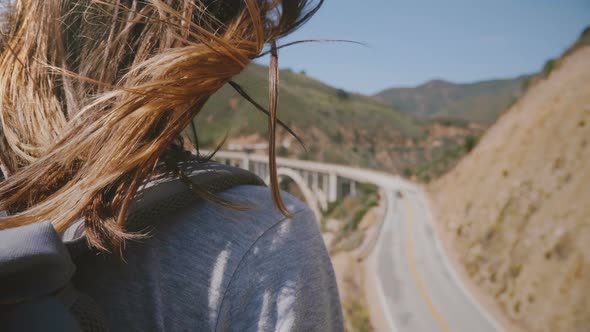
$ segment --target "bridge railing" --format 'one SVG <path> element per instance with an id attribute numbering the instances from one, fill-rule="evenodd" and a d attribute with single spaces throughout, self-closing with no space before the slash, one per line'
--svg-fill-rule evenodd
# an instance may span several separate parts
<path id="1" fill-rule="evenodd" d="M 359 182 L 369 182 L 381 186 L 383 179 L 394 179 L 398 186 L 405 187 L 413 190 L 413 186 L 410 183 L 398 176 L 379 171 L 370 170 L 356 167 L 328 163 L 277 157 L 277 165 L 299 169 L 327 174 L 333 173 L 338 176 Z M 266 155 L 242 152 L 224 151 L 218 151 L 216 154 L 217 158 L 237 160 L 242 160 L 246 158 L 251 161 L 263 163 L 268 163 L 268 158 Z M 207 153 L 210 151 L 202 150 L 201 153 Z"/>
<path id="2" fill-rule="evenodd" d="M 285 167 L 308 172 L 314 172 L 346 179 L 358 182 L 371 183 L 380 188 L 381 207 L 378 213 L 376 224 L 363 242 L 361 246 L 355 253 L 358 260 L 363 260 L 369 256 L 379 239 L 384 223 L 389 211 L 395 208 L 394 206 L 388 206 L 394 201 L 392 197 L 396 192 L 403 191 L 412 192 L 416 190 L 415 186 L 401 177 L 383 172 L 342 165 L 310 161 L 285 158 L 278 157 L 277 160 L 277 167 Z M 248 165 L 252 162 L 257 163 L 268 163 L 268 156 L 259 154 L 229 151 L 218 151 L 213 159 L 240 161 L 238 165 Z M 205 154 L 209 151 L 201 151 Z"/>

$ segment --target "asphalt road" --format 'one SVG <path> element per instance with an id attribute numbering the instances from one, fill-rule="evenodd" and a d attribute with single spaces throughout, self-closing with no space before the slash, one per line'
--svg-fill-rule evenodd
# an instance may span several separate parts
<path id="1" fill-rule="evenodd" d="M 433 229 L 430 212 L 425 196 L 419 189 L 411 190 L 401 190 L 401 195 L 397 195 L 398 190 L 391 188 L 384 188 L 386 193 L 387 207 L 383 226 L 375 247 L 368 259 L 367 265 L 369 282 L 373 284 L 375 296 L 369 298 L 380 303 L 371 305 L 371 311 L 380 310 L 381 321 L 376 329 L 401 332 L 419 332 L 442 331 L 475 332 L 502 331 L 499 326 L 477 303 L 463 287 L 445 258 Z"/>

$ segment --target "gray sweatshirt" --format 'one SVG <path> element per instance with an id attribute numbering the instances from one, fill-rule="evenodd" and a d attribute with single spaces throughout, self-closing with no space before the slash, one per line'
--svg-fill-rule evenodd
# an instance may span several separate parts
<path id="1" fill-rule="evenodd" d="M 286 218 L 274 207 L 269 189 L 262 186 L 238 186 L 223 192 L 220 197 L 251 207 L 248 211 L 233 210 L 204 200 L 196 199 L 192 203 L 161 214 L 154 214 L 154 220 L 149 220 L 151 236 L 139 242 L 129 242 L 124 253 L 124 261 L 107 254 L 85 255 L 77 263 L 77 271 L 74 281 L 76 287 L 94 298 L 104 310 L 110 325 L 114 331 L 342 331 L 343 327 L 340 303 L 332 265 L 312 212 L 302 203 L 286 193 L 284 199 L 293 216 Z M 157 185 L 151 192 L 158 192 Z"/>

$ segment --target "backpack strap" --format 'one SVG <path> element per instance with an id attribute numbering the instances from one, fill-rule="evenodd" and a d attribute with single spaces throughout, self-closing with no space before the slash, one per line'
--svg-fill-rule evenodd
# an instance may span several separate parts
<path id="1" fill-rule="evenodd" d="M 8 305 L 23 302 L 41 296 L 51 294 L 62 288 L 69 282 L 75 271 L 75 267 L 61 238 L 55 231 L 50 222 L 46 221 L 0 231 L 0 305 Z"/>
<path id="2" fill-rule="evenodd" d="M 80 331 L 75 317 L 70 314 L 68 309 L 76 298 L 75 294 L 66 290 L 75 271 L 75 266 L 64 244 L 50 222 L 47 221 L 0 231 L 0 330 L 5 331 L 46 331 L 49 326 L 61 331 Z"/>

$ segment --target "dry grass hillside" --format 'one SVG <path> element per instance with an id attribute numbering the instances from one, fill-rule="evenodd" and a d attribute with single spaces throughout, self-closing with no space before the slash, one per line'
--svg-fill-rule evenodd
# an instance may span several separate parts
<path id="1" fill-rule="evenodd" d="M 305 74 L 286 69 L 281 71 L 279 106 L 278 116 L 303 139 L 307 146 L 307 150 L 301 149 L 283 129 L 278 131 L 278 155 L 285 157 L 321 161 L 383 170 L 409 177 L 413 175 L 422 180 L 427 181 L 445 172 L 463 156 L 471 142 L 481 135 L 483 127 L 465 122 L 445 119 L 420 119 L 393 109 L 390 105 L 371 97 L 349 92 L 329 86 Z M 237 145 L 267 142 L 267 118 L 229 86 L 225 86 L 212 97 L 195 121 L 200 144 L 204 147 L 214 147 L 227 133 L 228 143 Z M 268 67 L 252 64 L 235 79 L 248 91 L 250 96 L 263 105 L 268 105 Z M 190 126 L 187 131 L 188 137 L 193 137 Z"/>
<path id="2" fill-rule="evenodd" d="M 477 147 L 451 172 L 430 187 L 441 227 L 465 271 L 483 293 L 490 298 L 513 323 L 527 331 L 590 331 L 590 47 L 585 46 L 559 60 L 559 64 L 545 78 L 534 83 L 527 92 L 485 135 Z"/>

